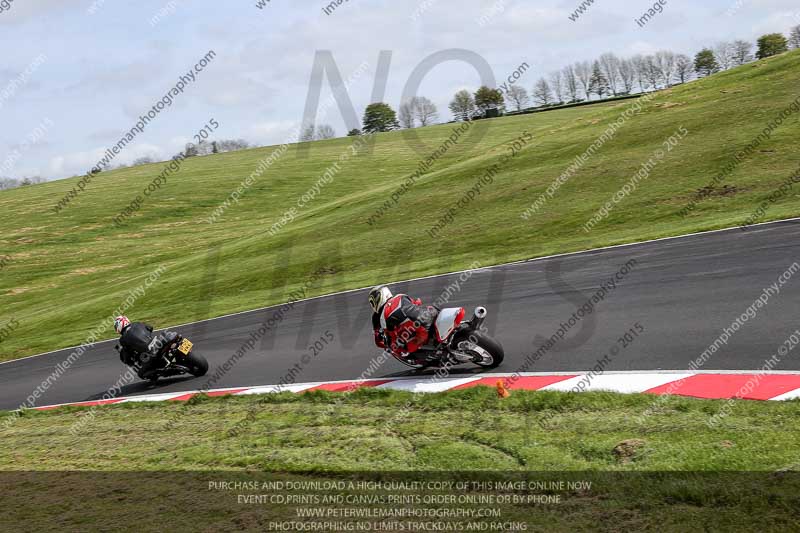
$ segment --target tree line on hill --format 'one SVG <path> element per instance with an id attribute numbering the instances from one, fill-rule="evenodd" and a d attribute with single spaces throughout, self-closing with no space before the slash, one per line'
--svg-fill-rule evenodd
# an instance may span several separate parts
<path id="1" fill-rule="evenodd" d="M 796 26 L 791 31 L 788 39 L 781 33 L 768 34 L 759 38 L 756 46 L 748 41 L 740 40 L 719 43 L 698 52 L 693 59 L 684 54 L 678 54 L 665 50 L 647 55 L 637 55 L 627 58 L 620 58 L 612 53 L 602 54 L 597 60 L 577 62 L 538 80 L 530 93 L 521 85 L 512 84 L 505 92 L 482 87 L 473 95 L 466 90 L 458 91 L 449 106 L 456 120 L 467 120 L 476 116 L 485 117 L 495 110 L 504 111 L 507 107 L 521 113 L 533 101 L 535 108 L 547 107 L 642 93 L 667 88 L 751 62 L 795 49 L 800 48 L 800 26 Z"/>
<path id="2" fill-rule="evenodd" d="M 456 122 L 500 116 L 509 108 L 516 113 L 556 106 L 630 95 L 667 88 L 733 68 L 758 59 L 762 59 L 783 53 L 791 49 L 800 49 L 800 24 L 790 30 L 788 38 L 781 33 L 772 33 L 761 36 L 755 44 L 742 40 L 723 42 L 700 50 L 693 59 L 684 54 L 664 50 L 651 54 L 620 58 L 612 53 L 604 53 L 595 60 L 576 62 L 537 80 L 530 93 L 521 85 L 513 83 L 504 90 L 483 86 L 473 93 L 467 90 L 459 90 L 448 106 Z M 381 102 L 369 104 L 365 109 L 361 129 L 353 129 L 346 134 L 350 136 L 427 126 L 436 123 L 439 115 L 437 107 L 429 98 L 418 96 L 401 103 L 398 114 L 389 104 Z M 224 139 L 219 141 L 188 143 L 184 150 L 170 159 L 179 159 L 241 150 L 253 147 L 243 139 Z M 298 138 L 301 142 L 336 138 L 335 128 L 327 124 L 306 126 Z M 30 185 L 48 181 L 38 176 L 18 179 L 0 176 L 0 190 Z M 129 165 L 120 164 L 116 169 L 158 162 L 153 157 L 139 157 Z M 532 101 L 535 107 L 528 107 Z"/>
<path id="3" fill-rule="evenodd" d="M 462 121 L 498 116 L 510 109 L 515 112 L 638 94 L 667 88 L 739 66 L 755 60 L 773 56 L 800 47 L 800 24 L 791 29 L 788 38 L 779 32 L 761 36 L 755 44 L 742 40 L 724 42 L 702 49 L 692 59 L 687 55 L 664 50 L 651 54 L 620 58 L 612 53 L 605 53 L 593 61 L 581 61 L 565 67 L 537 80 L 530 93 L 521 85 L 513 83 L 505 90 L 483 86 L 473 93 L 467 90 L 458 90 L 448 106 L 455 120 Z M 439 116 L 435 104 L 425 97 L 415 97 L 401 104 L 398 114 L 386 103 L 371 103 L 365 110 L 362 129 L 350 130 L 349 136 L 429 125 Z"/>
<path id="4" fill-rule="evenodd" d="M 198 144 L 192 143 L 187 143 L 183 150 L 171 157 L 170 160 L 174 160 L 207 155 L 230 152 L 247 149 L 252 147 L 250 143 L 242 139 L 221 139 L 223 140 L 209 142 L 205 140 L 201 140 Z M 121 164 L 113 168 L 118 169 L 134 167 L 142 165 L 160 162 L 160 160 L 149 156 L 143 156 L 136 159 L 129 165 Z"/>
<path id="5" fill-rule="evenodd" d="M 400 104 L 399 115 L 388 104 L 380 102 L 368 105 L 365 111 L 363 119 L 363 129 L 353 129 L 346 135 L 350 136 L 389 131 L 402 128 L 409 129 L 419 126 L 423 127 L 435 123 L 439 116 L 437 107 L 429 98 L 422 96 L 416 96 Z"/>
<path id="6" fill-rule="evenodd" d="M 29 177 L 26 177 L 19 179 L 8 177 L 0 177 L 0 190 L 12 189 L 46 182 L 47 180 L 39 176 L 33 176 Z"/>
<path id="7" fill-rule="evenodd" d="M 221 139 L 223 140 L 209 142 L 204 140 L 196 145 L 193 143 L 187 143 L 184 150 L 173 156 L 170 160 L 221 153 L 236 151 L 252 147 L 248 142 L 242 139 Z M 32 176 L 19 179 L 0 176 L 0 190 L 3 190 L 47 182 L 48 180 L 39 176 Z M 118 169 L 132 167 L 159 162 L 156 158 L 148 156 L 143 156 L 135 159 L 131 164 L 120 164 L 113 168 Z"/>

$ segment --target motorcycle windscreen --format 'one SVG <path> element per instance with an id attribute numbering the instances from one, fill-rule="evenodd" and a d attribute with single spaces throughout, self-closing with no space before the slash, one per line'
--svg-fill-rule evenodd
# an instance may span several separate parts
<path id="1" fill-rule="evenodd" d="M 448 308 L 440 311 L 440 312 L 436 320 L 435 327 L 437 339 L 438 342 L 443 342 L 451 335 L 453 331 L 463 320 L 465 313 L 465 308 Z"/>

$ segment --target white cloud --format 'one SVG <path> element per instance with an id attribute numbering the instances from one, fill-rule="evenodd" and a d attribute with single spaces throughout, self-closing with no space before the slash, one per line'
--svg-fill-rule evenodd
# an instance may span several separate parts
<path id="1" fill-rule="evenodd" d="M 0 26 L 4 25 L 11 26 L 20 25 L 33 19 L 38 19 L 40 20 L 50 18 L 53 22 L 57 21 L 59 12 L 67 10 L 75 10 L 85 5 L 85 0 L 15 0 L 12 4 L 10 9 L 0 14 Z"/>
<path id="2" fill-rule="evenodd" d="M 97 147 L 90 150 L 60 155 L 51 158 L 47 168 L 51 172 L 55 174 L 74 176 L 83 175 L 96 165 L 106 154 L 106 147 Z M 175 154 L 168 152 L 162 147 L 153 144 L 141 143 L 128 146 L 111 161 L 110 166 L 114 167 L 122 164 L 130 165 L 136 158 L 147 156 L 157 160 L 165 160 Z"/>
<path id="3" fill-rule="evenodd" d="M 261 145 L 271 145 L 280 144 L 289 141 L 294 142 L 293 135 L 300 121 L 295 122 L 291 121 L 271 121 L 252 124 L 247 131 L 246 137 Z"/>

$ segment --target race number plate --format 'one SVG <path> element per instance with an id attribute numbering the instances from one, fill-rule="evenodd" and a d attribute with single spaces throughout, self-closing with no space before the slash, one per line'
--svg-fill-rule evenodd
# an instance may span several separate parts
<path id="1" fill-rule="evenodd" d="M 178 351 L 185 355 L 187 355 L 191 352 L 193 345 L 194 344 L 187 339 L 183 339 L 182 344 L 178 347 Z"/>

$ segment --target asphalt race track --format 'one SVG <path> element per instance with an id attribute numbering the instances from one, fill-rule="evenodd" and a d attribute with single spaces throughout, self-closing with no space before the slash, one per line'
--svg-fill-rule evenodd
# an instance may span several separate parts
<path id="1" fill-rule="evenodd" d="M 506 360 L 497 372 L 515 372 L 528 360 L 527 372 L 583 371 L 592 369 L 615 345 L 622 348 L 603 369 L 610 371 L 641 370 L 685 370 L 739 317 L 800 258 L 800 220 L 752 227 L 745 232 L 736 229 L 494 267 L 472 272 L 418 280 L 393 286 L 396 292 L 408 292 L 430 303 L 457 280 L 466 278 L 450 300 L 450 306 L 464 306 L 487 305 L 489 331 L 505 346 Z M 216 388 L 277 384 L 291 375 L 295 383 L 358 378 L 381 351 L 374 347 L 365 289 L 296 303 L 279 324 L 209 387 Z M 800 325 L 800 270 L 747 317 L 700 370 L 757 370 Z M 275 311 L 273 307 L 180 327 L 210 363 L 209 374 L 202 378 L 183 377 L 163 381 L 154 386 L 137 381 L 123 387 L 119 396 L 200 389 Z M 44 405 L 98 399 L 119 379 L 124 370 L 110 341 L 93 345 L 35 404 Z M 0 409 L 16 409 L 73 349 L 68 349 L 0 365 Z M 574 322 L 558 342 L 534 361 L 533 354 L 594 295 L 605 285 L 607 292 L 591 313 Z M 415 374 L 391 359 L 366 377 L 375 378 Z M 800 349 L 789 353 L 775 370 L 800 370 Z M 624 349 L 617 340 L 638 323 L 645 331 Z M 327 333 L 335 338 L 316 355 L 308 348 Z M 627 262 L 629 271 L 610 288 L 610 282 Z M 464 367 L 463 372 L 474 372 L 478 369 Z"/>

